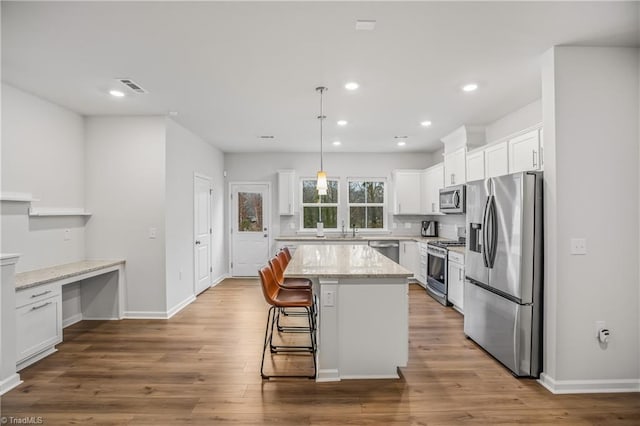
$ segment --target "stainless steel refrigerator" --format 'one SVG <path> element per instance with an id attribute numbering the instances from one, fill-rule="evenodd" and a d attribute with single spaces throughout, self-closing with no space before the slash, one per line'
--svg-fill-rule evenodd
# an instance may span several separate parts
<path id="1" fill-rule="evenodd" d="M 466 224 L 467 234 L 465 260 L 464 308 L 464 333 L 518 376 L 538 377 L 542 366 L 542 275 L 543 271 L 542 220 L 542 174 L 538 172 L 524 172 L 468 183 L 466 191 L 467 203 Z"/>

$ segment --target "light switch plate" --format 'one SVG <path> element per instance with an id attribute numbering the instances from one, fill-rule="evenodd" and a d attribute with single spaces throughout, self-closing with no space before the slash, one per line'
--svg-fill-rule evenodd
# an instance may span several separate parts
<path id="1" fill-rule="evenodd" d="M 392 228 L 395 229 L 397 229 L 398 225 L 397 222 L 393 222 Z"/>
<path id="2" fill-rule="evenodd" d="M 65 229 L 64 232 L 64 240 L 67 241 L 71 239 L 70 230 L 71 229 Z"/>
<path id="3" fill-rule="evenodd" d="M 587 254 L 587 250 L 586 239 L 584 238 L 572 238 L 571 241 L 571 248 L 570 253 L 573 255 L 585 255 Z"/>
<path id="4" fill-rule="evenodd" d="M 411 223 L 409 222 L 405 222 L 404 224 L 404 228 L 407 229 L 411 229 Z"/>
<path id="5" fill-rule="evenodd" d="M 295 230 L 296 226 L 295 227 L 295 223 L 291 222 L 290 224 L 289 222 L 289 227 L 291 230 Z"/>
<path id="6" fill-rule="evenodd" d="M 155 239 L 157 236 L 157 229 L 153 227 L 151 228 L 149 228 L 149 238 L 151 239 Z"/>

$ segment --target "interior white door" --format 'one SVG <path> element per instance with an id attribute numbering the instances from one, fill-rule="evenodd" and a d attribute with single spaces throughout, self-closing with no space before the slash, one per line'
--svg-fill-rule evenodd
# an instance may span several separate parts
<path id="1" fill-rule="evenodd" d="M 212 230 L 211 225 L 211 216 L 212 194 L 211 179 L 201 175 L 194 175 L 194 291 L 196 295 L 210 287 L 212 283 L 212 268 L 211 245 Z"/>
<path id="2" fill-rule="evenodd" d="M 270 198 L 268 184 L 231 184 L 232 222 L 232 257 L 231 270 L 232 276 L 257 276 L 259 268 L 267 262 L 269 251 L 269 214 L 270 209 L 269 202 Z"/>

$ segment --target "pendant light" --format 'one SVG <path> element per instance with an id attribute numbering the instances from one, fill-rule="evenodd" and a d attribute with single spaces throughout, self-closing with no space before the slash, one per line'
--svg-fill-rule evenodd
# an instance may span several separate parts
<path id="1" fill-rule="evenodd" d="M 327 195 L 328 184 L 327 183 L 327 175 L 323 168 L 323 122 L 326 117 L 323 114 L 323 94 L 328 88 L 321 86 L 316 88 L 316 91 L 320 93 L 320 114 L 318 118 L 320 122 L 320 169 L 317 173 L 317 185 L 316 187 L 319 195 Z"/>

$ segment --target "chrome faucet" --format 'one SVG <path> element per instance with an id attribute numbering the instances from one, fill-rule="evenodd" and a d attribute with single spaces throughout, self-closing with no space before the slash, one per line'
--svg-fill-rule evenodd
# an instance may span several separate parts
<path id="1" fill-rule="evenodd" d="M 344 220 L 342 220 L 341 231 L 341 235 L 343 238 L 346 237 L 347 233 L 346 231 L 345 224 Z"/>
<path id="2" fill-rule="evenodd" d="M 355 224 L 352 228 L 352 235 L 354 239 L 356 237 L 357 227 L 356 229 Z"/>

